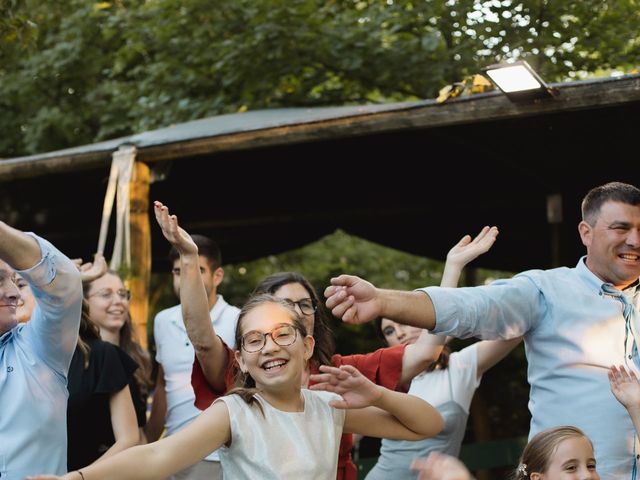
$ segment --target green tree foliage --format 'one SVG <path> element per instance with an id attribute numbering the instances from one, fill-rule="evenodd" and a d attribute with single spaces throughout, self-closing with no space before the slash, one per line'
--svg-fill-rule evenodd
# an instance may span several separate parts
<path id="1" fill-rule="evenodd" d="M 550 81 L 584 76 L 589 72 L 616 68 L 625 70 L 638 65 L 640 15 L 637 0 L 554 2 L 550 0 L 424 0 L 419 2 L 402 0 L 218 0 L 153 0 L 108 1 L 60 0 L 56 2 L 2 0 L 0 86 L 0 156 L 15 156 L 93 142 L 216 114 L 272 107 L 379 102 L 434 97 L 440 87 L 479 71 L 481 66 L 511 58 L 526 58 Z"/>

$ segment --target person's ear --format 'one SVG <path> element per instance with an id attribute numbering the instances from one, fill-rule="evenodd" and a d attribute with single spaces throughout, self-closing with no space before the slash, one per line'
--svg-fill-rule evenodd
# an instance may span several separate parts
<path id="1" fill-rule="evenodd" d="M 315 344 L 315 340 L 313 336 L 309 335 L 307 335 L 304 339 L 303 341 L 305 349 L 304 356 L 305 361 L 308 361 L 313 355 Z"/>
<path id="2" fill-rule="evenodd" d="M 544 474 L 537 472 L 532 472 L 529 477 L 530 479 L 531 480 L 543 480 L 544 478 Z"/>
<path id="3" fill-rule="evenodd" d="M 213 282 L 215 287 L 217 288 L 222 282 L 224 278 L 224 269 L 221 267 L 219 267 L 214 270 L 213 277 Z"/>
<path id="4" fill-rule="evenodd" d="M 590 224 L 583 220 L 579 223 L 578 228 L 582 243 L 587 247 L 591 245 L 593 234 L 593 228 Z"/>
<path id="5" fill-rule="evenodd" d="M 246 374 L 248 373 L 248 369 L 242 355 L 242 351 L 238 350 L 234 352 L 234 353 L 236 361 L 241 369 L 242 373 Z"/>

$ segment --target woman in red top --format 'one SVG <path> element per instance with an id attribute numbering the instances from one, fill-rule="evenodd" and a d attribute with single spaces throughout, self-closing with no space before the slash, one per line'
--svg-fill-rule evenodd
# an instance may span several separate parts
<path id="1" fill-rule="evenodd" d="M 284 272 L 268 277 L 255 289 L 254 293 L 269 293 L 289 301 L 302 316 L 308 331 L 313 332 L 315 343 L 314 353 L 304 374 L 303 385 L 308 385 L 309 374 L 317 373 L 319 365 L 352 365 L 366 377 L 377 384 L 393 390 L 399 385 L 407 383 L 439 357 L 441 345 L 428 348 L 433 344 L 428 335 L 423 336 L 413 345 L 384 348 L 368 354 L 343 356 L 333 353 L 333 338 L 317 295 L 310 283 L 302 275 L 292 272 Z M 206 409 L 216 397 L 224 395 L 232 386 L 237 368 L 232 350 L 215 334 L 207 306 L 197 300 L 204 296 L 202 282 L 199 272 L 197 248 L 187 233 L 179 227 L 175 216 L 169 214 L 167 207 L 156 201 L 154 207 L 157 220 L 166 238 L 180 253 L 181 282 L 180 297 L 183 317 L 187 331 L 196 353 L 192 382 L 196 396 L 196 407 Z M 342 438 L 338 463 L 337 479 L 342 480 L 356 480 L 357 470 L 351 459 L 352 434 L 345 434 Z"/>

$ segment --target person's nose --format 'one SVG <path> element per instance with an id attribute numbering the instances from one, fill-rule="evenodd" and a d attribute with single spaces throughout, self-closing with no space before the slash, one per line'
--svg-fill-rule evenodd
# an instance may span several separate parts
<path id="1" fill-rule="evenodd" d="M 396 329 L 396 335 L 399 340 L 400 340 L 406 337 L 407 333 L 406 327 L 404 326 L 397 326 Z"/>
<path id="2" fill-rule="evenodd" d="M 627 245 L 632 246 L 630 247 L 636 248 L 640 247 L 640 229 L 636 228 L 632 228 L 627 236 L 626 241 Z"/>
<path id="3" fill-rule="evenodd" d="M 13 281 L 8 281 L 4 290 L 3 288 L 2 296 L 11 303 L 17 304 L 21 297 L 19 290 L 17 286 Z"/>
<path id="4" fill-rule="evenodd" d="M 280 347 L 273 339 L 273 338 L 270 333 L 265 336 L 265 344 L 262 349 L 262 353 L 268 352 L 277 351 L 281 348 Z"/>
<path id="5" fill-rule="evenodd" d="M 578 477 L 581 480 L 595 480 L 599 478 L 598 474 L 593 470 L 589 469 L 586 465 L 580 467 Z"/>

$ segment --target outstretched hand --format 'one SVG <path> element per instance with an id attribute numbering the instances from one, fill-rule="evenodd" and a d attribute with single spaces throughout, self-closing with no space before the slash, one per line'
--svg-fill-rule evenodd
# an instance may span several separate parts
<path id="1" fill-rule="evenodd" d="M 318 368 L 322 373 L 311 375 L 310 380 L 315 383 L 308 388 L 314 390 L 322 390 L 336 393 L 342 396 L 342 400 L 335 400 L 330 402 L 331 407 L 342 409 L 350 409 L 367 407 L 372 405 L 382 397 L 381 387 L 376 385 L 365 377 L 354 367 L 350 365 L 344 365 L 337 367 L 323 365 Z"/>
<path id="2" fill-rule="evenodd" d="M 471 474 L 464 465 L 457 459 L 451 456 L 437 452 L 432 452 L 425 458 L 418 458 L 413 461 L 411 465 L 412 469 L 418 471 L 418 480 L 472 480 Z"/>
<path id="3" fill-rule="evenodd" d="M 161 229 L 164 236 L 178 251 L 181 255 L 186 254 L 198 254 L 198 249 L 191 237 L 184 229 L 179 226 L 177 215 L 170 215 L 168 207 L 158 201 L 154 201 L 154 211 L 157 222 Z"/>
<path id="4" fill-rule="evenodd" d="M 104 275 L 107 271 L 107 263 L 102 253 L 96 253 L 94 256 L 94 261 L 83 263 L 81 258 L 75 259 L 72 260 L 80 272 L 82 282 L 85 283 L 91 282 L 96 279 Z"/>
<path id="5" fill-rule="evenodd" d="M 477 236 L 472 239 L 470 235 L 466 235 L 448 252 L 446 261 L 457 265 L 462 268 L 479 256 L 487 252 L 493 245 L 496 240 L 498 233 L 498 228 L 494 226 L 493 227 L 485 226 Z"/>
<path id="6" fill-rule="evenodd" d="M 368 322 L 380 316 L 381 308 L 380 302 L 378 298 L 377 289 L 374 285 L 358 277 L 349 275 L 340 275 L 339 277 L 331 279 L 331 286 L 326 288 L 324 294 L 327 299 L 326 304 L 331 311 L 333 315 L 348 323 L 354 323 L 356 324 Z"/>
<path id="7" fill-rule="evenodd" d="M 608 375 L 610 382 L 610 387 L 613 394 L 618 401 L 628 410 L 640 410 L 640 384 L 637 377 L 634 372 L 626 369 L 622 364 L 620 367 L 612 366 L 609 371 Z"/>

